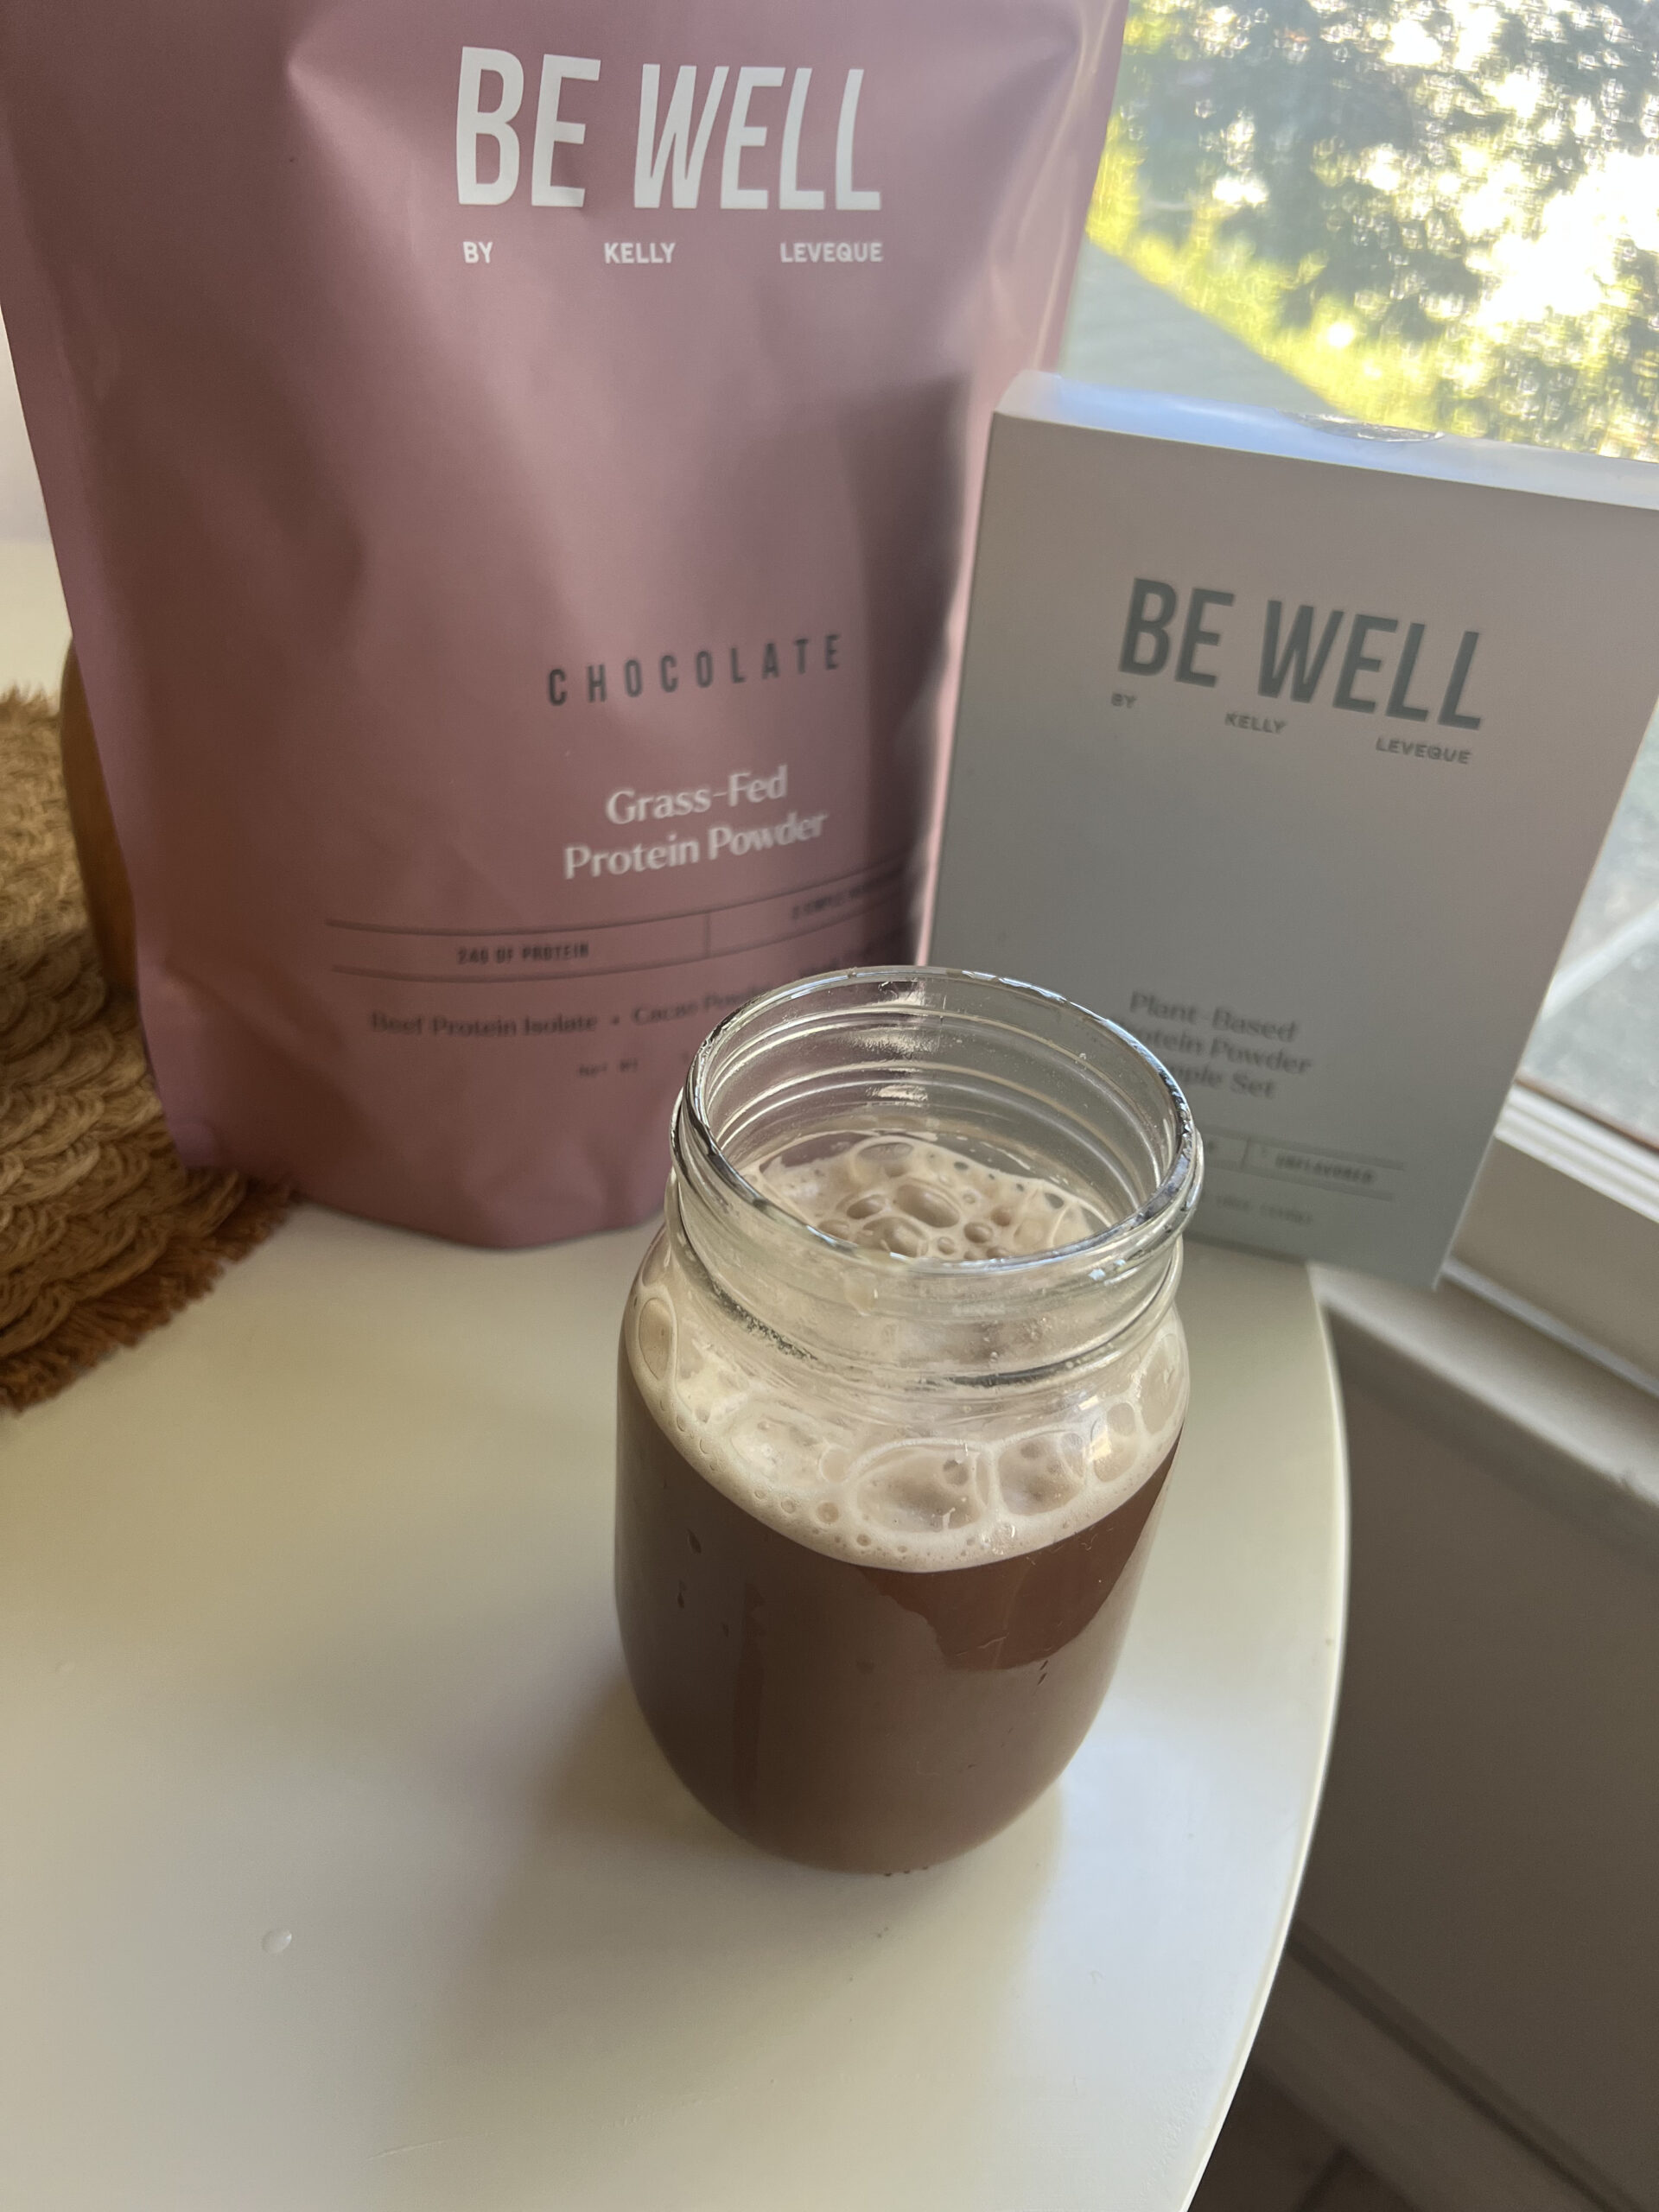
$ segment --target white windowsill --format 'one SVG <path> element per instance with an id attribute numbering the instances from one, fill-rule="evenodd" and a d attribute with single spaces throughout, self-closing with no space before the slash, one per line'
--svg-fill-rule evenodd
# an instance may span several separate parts
<path id="1" fill-rule="evenodd" d="M 1659 1155 L 1545 1097 L 1518 1087 L 1512 1090 L 1456 1240 L 1451 1280 L 1490 1296 L 1613 1369 L 1659 1390 Z"/>
<path id="2" fill-rule="evenodd" d="M 1312 1271 L 1344 1377 L 1394 1401 L 1551 1508 L 1592 1527 L 1621 1548 L 1635 1548 L 1659 1566 L 1659 1406 L 1649 1391 L 1450 1282 L 1430 1294 L 1324 1266 Z"/>

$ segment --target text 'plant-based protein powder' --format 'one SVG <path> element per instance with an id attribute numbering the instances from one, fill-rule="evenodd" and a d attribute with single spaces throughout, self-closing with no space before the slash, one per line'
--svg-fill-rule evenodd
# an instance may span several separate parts
<path id="1" fill-rule="evenodd" d="M 275 1176 L 348 1209 L 482 1243 L 531 1243 L 638 1217 L 662 1190 L 667 1109 L 697 1040 L 730 1007 L 790 976 L 915 950 L 959 627 L 963 543 L 991 405 L 1017 369 L 1052 359 L 1110 99 L 1122 0 L 848 0 L 788 11 L 721 0 L 695 8 L 444 0 L 414 12 L 389 0 L 162 0 L 138 13 L 72 0 L 16 0 L 0 20 L 0 289 L 137 912 L 141 1008 L 162 1096 L 185 1158 Z"/>

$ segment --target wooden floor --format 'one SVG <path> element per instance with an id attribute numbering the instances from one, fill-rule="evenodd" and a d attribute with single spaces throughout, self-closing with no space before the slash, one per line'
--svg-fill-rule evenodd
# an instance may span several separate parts
<path id="1" fill-rule="evenodd" d="M 1407 2202 L 1369 2171 L 1325 2129 L 1281 2094 L 1255 2070 L 1248 2070 L 1192 2205 L 1192 2212 L 1414 2212 Z"/>

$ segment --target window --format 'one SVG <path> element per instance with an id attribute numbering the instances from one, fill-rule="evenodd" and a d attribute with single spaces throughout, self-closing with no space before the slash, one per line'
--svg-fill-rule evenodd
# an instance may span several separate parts
<path id="1" fill-rule="evenodd" d="M 1135 0 L 1113 124 L 1095 193 L 1062 367 L 1085 378 L 1659 460 L 1659 9 L 1592 0 L 1476 0 L 1461 7 L 1412 0 Z M 1632 1363 L 1659 1372 L 1655 1322 L 1630 1315 L 1631 1297 L 1659 1300 L 1659 721 L 1649 735 L 1527 1051 L 1516 1093 L 1471 1216 L 1475 1278 L 1496 1265 L 1510 1302 L 1541 1306 Z M 1646 1281 L 1613 1286 L 1626 1325 L 1557 1290 L 1559 1268 L 1527 1245 L 1524 1214 L 1540 1196 L 1526 1170 L 1545 1168 L 1598 1201 L 1580 1226 L 1590 1274 L 1605 1248 L 1605 1206 L 1623 1210 Z"/>

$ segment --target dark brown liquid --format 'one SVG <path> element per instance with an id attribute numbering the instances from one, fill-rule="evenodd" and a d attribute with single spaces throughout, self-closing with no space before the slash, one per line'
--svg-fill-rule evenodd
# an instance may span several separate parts
<path id="1" fill-rule="evenodd" d="M 1004 1827 L 1058 1777 L 1085 1735 L 1109 1685 L 1151 1536 L 1149 1525 L 1175 1450 L 1132 1497 L 1097 1522 L 1039 1551 L 957 1569 L 911 1573 L 868 1567 L 811 1550 L 753 1517 L 710 1484 L 674 1446 L 639 1391 L 624 1352 L 619 1378 L 616 1599 L 626 1664 L 645 1717 L 676 1771 L 706 1807 L 736 1833 L 788 1858 L 837 1869 L 890 1872 L 925 1866 L 960 1853 Z"/>

